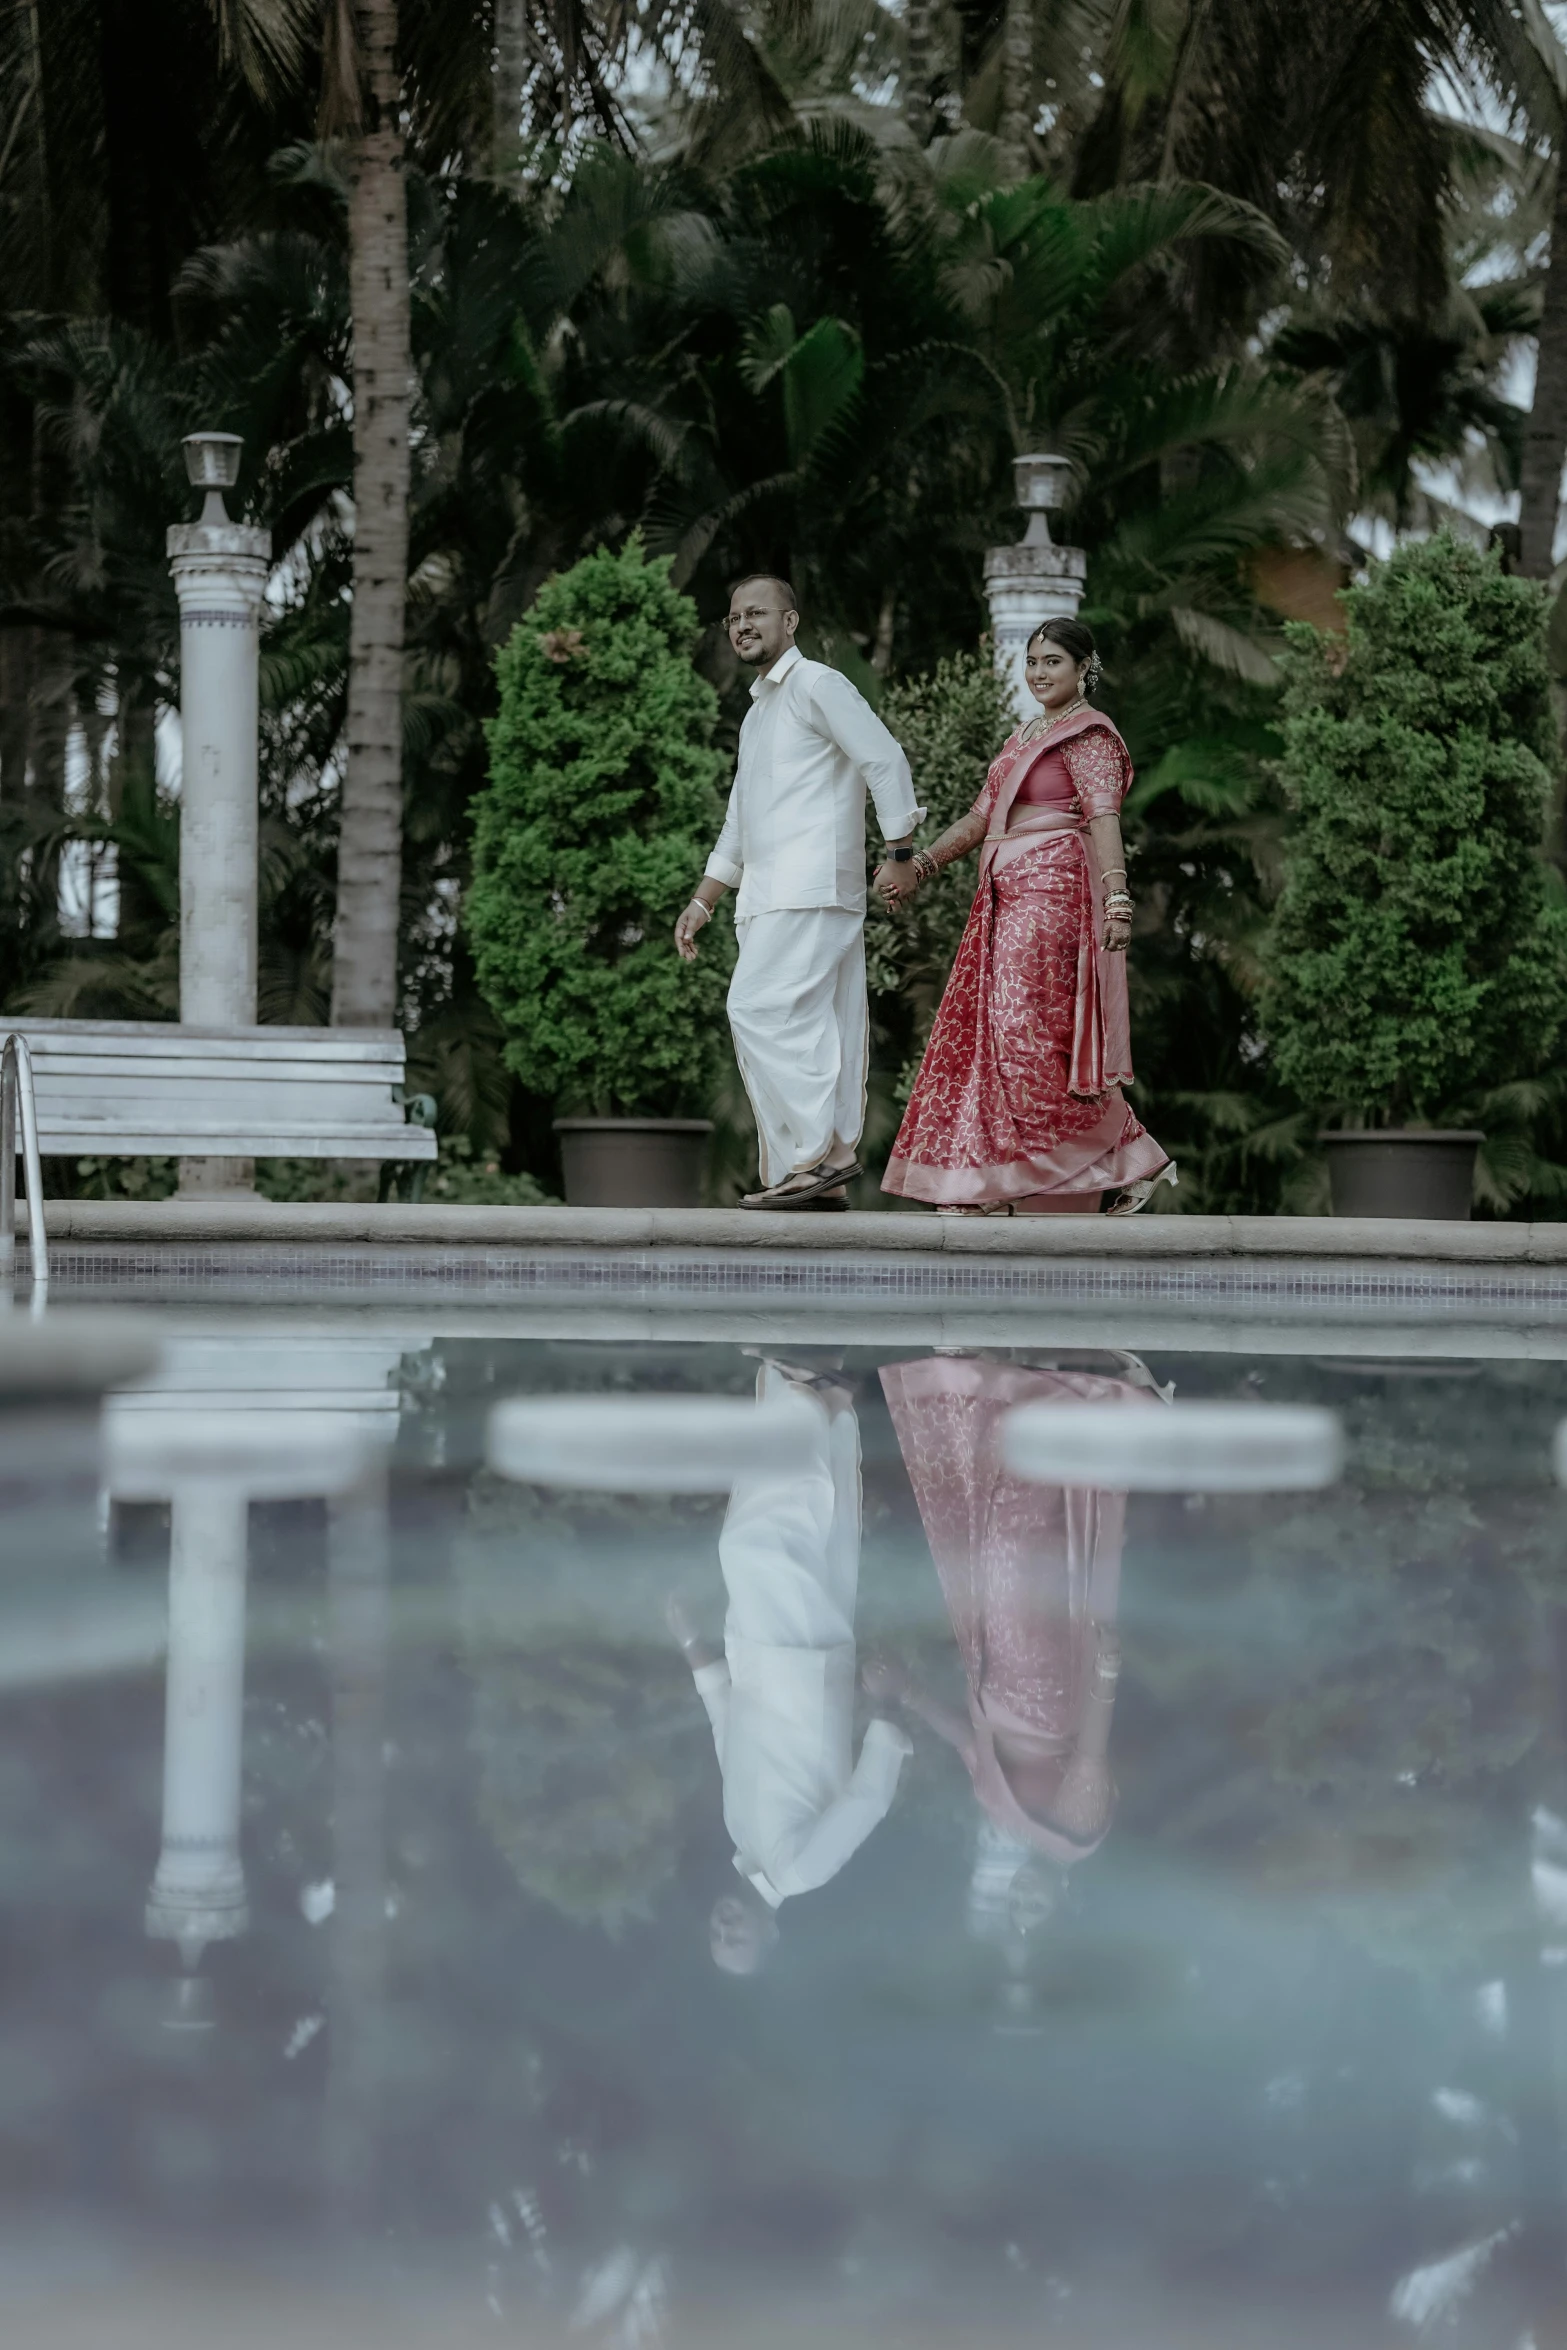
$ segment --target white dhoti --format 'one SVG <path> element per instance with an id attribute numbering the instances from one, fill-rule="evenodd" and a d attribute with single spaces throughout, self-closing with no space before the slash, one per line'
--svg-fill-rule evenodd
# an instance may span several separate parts
<path id="1" fill-rule="evenodd" d="M 728 1010 L 740 1072 L 757 1122 L 761 1184 L 770 1186 L 829 1157 L 855 1154 L 864 1125 L 868 1053 L 868 1003 L 861 914 L 838 907 L 770 910 L 737 921 L 738 956 L 728 995 Z"/>

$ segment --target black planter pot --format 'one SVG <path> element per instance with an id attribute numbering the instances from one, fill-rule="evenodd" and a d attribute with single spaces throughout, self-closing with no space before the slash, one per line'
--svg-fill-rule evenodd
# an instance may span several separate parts
<path id="1" fill-rule="evenodd" d="M 553 1122 L 561 1143 L 566 1205 L 586 1207 L 696 1208 L 701 1204 L 701 1186 L 711 1122 L 706 1120 L 633 1118 L 565 1118 Z"/>
<path id="2" fill-rule="evenodd" d="M 1438 1220 L 1468 1220 L 1471 1212 L 1475 1157 L 1484 1135 L 1473 1130 L 1398 1129 L 1336 1130 L 1318 1134 L 1328 1162 L 1333 1212 L 1336 1216 Z"/>

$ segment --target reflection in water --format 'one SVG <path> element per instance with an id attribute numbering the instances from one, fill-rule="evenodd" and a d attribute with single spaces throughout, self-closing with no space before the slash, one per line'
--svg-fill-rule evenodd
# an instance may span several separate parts
<path id="1" fill-rule="evenodd" d="M 719 1897 L 711 1921 L 713 1957 L 721 1969 L 736 1974 L 754 1973 L 777 1938 L 777 1911 L 787 1898 L 825 1886 L 856 1852 L 890 1809 L 910 1739 L 888 1720 L 872 1720 L 854 1762 L 853 1718 L 856 1682 L 855 1614 L 861 1543 L 860 1433 L 847 1383 L 771 1361 L 758 1374 L 758 1402 L 791 1397 L 811 1428 L 806 1464 L 746 1473 L 735 1482 L 718 1544 L 728 1603 L 722 1656 L 711 1650 L 671 1611 L 711 1723 L 722 1780 L 724 1815 L 743 1889 Z"/>
<path id="2" fill-rule="evenodd" d="M 385 2065 L 384 2026 L 387 1918 L 385 1748 L 385 1689 L 388 1635 L 388 1532 L 384 1476 L 371 1470 L 357 1489 L 332 1501 L 330 1563 L 333 1910 L 331 1922 L 327 2083 L 323 2114 L 323 2164 L 331 2218 L 342 2228 L 361 2229 L 373 2210 L 378 2181 L 381 2080 Z"/>
<path id="3" fill-rule="evenodd" d="M 199 2006 L 189 1985 L 207 1945 L 242 1935 L 249 1921 L 240 1845 L 241 1763 L 244 1679 L 248 1502 L 243 1486 L 187 1483 L 172 1499 L 161 1851 L 144 1915 L 147 1934 L 176 1943 L 185 1975 L 178 2015 L 185 2021 Z"/>
<path id="4" fill-rule="evenodd" d="M 1559 1713 L 1567 1502 L 1547 1481 L 1567 1368 L 1478 1367 L 1462 1384 L 1349 1375 L 1299 1359 L 1184 1359 L 1181 1395 L 1333 1405 L 1353 1439 L 1341 1486 L 1300 1498 L 1154 1495 L 1131 1502 L 1123 1593 L 1120 1499 L 1006 1475 L 1001 1417 L 1097 1397 L 1130 1428 L 1172 1425 L 1134 1361 L 941 1356 L 847 1378 L 769 1363 L 760 1390 L 809 1434 L 808 1465 L 674 1498 L 503 1482 L 478 1469 L 479 1431 L 497 1393 L 750 1405 L 754 1372 L 729 1348 L 600 1349 L 486 1338 L 406 1368 L 404 1437 L 389 1487 L 356 1485 L 319 1550 L 293 1509 L 254 1519 L 247 1578 L 242 1514 L 176 1510 L 168 1751 L 153 1647 L 103 1639 L 112 1600 L 162 1615 L 163 1560 L 83 1554 L 68 1596 L 92 1621 L 91 1666 L 18 1671 L 57 1517 L 0 1523 L 8 1851 L 0 2122 L 12 2238 L 55 2236 L 67 2259 L 204 2262 L 239 2313 L 159 2332 L 178 2347 L 287 2326 L 251 2279 L 300 2259 L 350 2285 L 394 2264 L 403 2303 L 383 2328 L 585 2345 L 801 2341 L 1314 2350 L 1430 2336 L 1467 2350 L 1562 2340 L 1562 2080 L 1567 2037 L 1567 1753 Z M 160 2029 L 140 1920 L 157 1839 L 164 1768 L 166 1859 L 198 1844 L 252 1928 L 204 1953 L 223 2029 L 174 2039 Z M 250 1494 L 299 1482 L 330 1359 L 299 1340 L 297 1393 L 244 1415 L 288 1466 L 246 1470 Z M 680 1619 L 707 1710 L 663 1621 L 669 1587 L 718 1547 L 728 1601 L 723 1657 Z M 204 1391 L 169 1393 L 159 1469 L 108 1449 L 116 1494 L 181 1496 Z M 752 1965 L 783 1926 L 766 1980 L 722 1997 L 706 1942 L 721 1884 L 720 1962 Z"/>
<path id="5" fill-rule="evenodd" d="M 964 1666 L 969 1704 L 965 1720 L 890 1665 L 876 1669 L 875 1682 L 950 1743 L 964 1760 L 983 1814 L 968 1899 L 969 1928 L 978 1938 L 1009 1942 L 1049 1916 L 1058 1904 L 1066 1871 L 1096 1849 L 1108 1830 L 1116 1796 L 1107 1753 L 1120 1659 L 1116 1626 L 1124 1529 L 1124 1494 L 1028 1483 L 1005 1466 L 1002 1437 L 1005 1416 L 1018 1405 L 1106 1403 L 1149 1409 L 1161 1392 L 1132 1358 L 1121 1376 L 972 1357 L 938 1356 L 883 1368 L 881 1379 Z"/>

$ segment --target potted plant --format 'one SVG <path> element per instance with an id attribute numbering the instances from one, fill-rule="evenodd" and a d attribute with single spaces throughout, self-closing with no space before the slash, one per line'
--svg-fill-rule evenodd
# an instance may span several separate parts
<path id="1" fill-rule="evenodd" d="M 697 1205 L 709 1125 L 705 1110 L 725 1046 L 726 926 L 713 925 L 696 965 L 681 964 L 672 947 L 673 925 L 700 874 L 721 821 L 720 756 L 711 745 L 718 699 L 691 664 L 697 611 L 670 583 L 668 559 L 650 561 L 635 537 L 618 554 L 601 548 L 549 581 L 498 657 L 499 712 L 487 728 L 491 776 L 477 803 L 474 876 L 466 907 L 480 987 L 504 1030 L 506 1064 L 528 1087 L 555 1101 L 569 1205 Z"/>
<path id="2" fill-rule="evenodd" d="M 1549 898 L 1541 846 L 1554 750 L 1543 639 L 1546 593 L 1535 583 L 1505 576 L 1498 559 L 1447 534 L 1403 546 L 1344 596 L 1345 634 L 1290 626 L 1282 776 L 1295 823 L 1285 845 L 1284 882 L 1265 953 L 1262 1019 L 1276 1073 L 1322 1120 L 1336 1214 L 1467 1218 L 1485 1096 L 1548 1067 L 1567 1008 L 1567 917 Z"/>

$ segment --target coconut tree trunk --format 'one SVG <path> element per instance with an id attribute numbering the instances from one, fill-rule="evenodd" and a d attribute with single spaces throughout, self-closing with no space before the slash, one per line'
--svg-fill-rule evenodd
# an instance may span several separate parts
<path id="1" fill-rule="evenodd" d="M 1524 438 L 1521 469 L 1520 568 L 1525 575 L 1545 579 L 1551 575 L 1563 469 L 1567 456 L 1567 173 L 1559 159 L 1552 217 L 1550 263 L 1545 276 L 1533 403 Z M 1563 142 L 1558 134 L 1558 157 Z"/>
<path id="2" fill-rule="evenodd" d="M 908 0 L 906 15 L 905 69 L 902 96 L 902 110 L 907 127 L 916 141 L 923 145 L 929 137 L 932 125 L 931 95 L 934 0 Z"/>
<path id="3" fill-rule="evenodd" d="M 29 732 L 27 683 L 31 632 L 22 626 L 0 627 L 0 800 L 18 806 L 25 795 Z"/>
<path id="4" fill-rule="evenodd" d="M 1033 0 L 1006 0 L 1003 33 L 1000 105 L 997 132 L 1008 176 L 1022 178 L 1028 170 L 1028 136 L 1032 121 Z"/>
<path id="5" fill-rule="evenodd" d="M 504 170 L 515 154 L 521 137 L 523 92 L 529 64 L 528 25 L 528 0 L 494 0 L 494 59 L 492 89 L 492 168 Z"/>
<path id="6" fill-rule="evenodd" d="M 333 1024 L 388 1026 L 395 1023 L 402 810 L 402 666 L 408 535 L 410 380 L 409 300 L 404 145 L 399 116 L 396 0 L 358 0 L 363 81 L 363 126 L 356 141 L 350 216 L 350 289 L 354 337 L 354 544 L 346 764 L 342 790 L 332 1008 Z"/>

